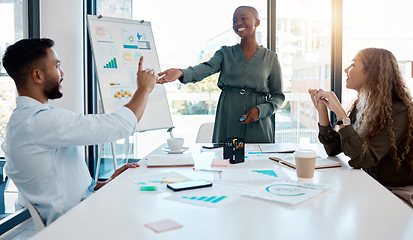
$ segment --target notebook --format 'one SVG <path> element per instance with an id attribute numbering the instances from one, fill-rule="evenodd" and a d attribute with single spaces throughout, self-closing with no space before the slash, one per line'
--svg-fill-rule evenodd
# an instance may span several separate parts
<path id="1" fill-rule="evenodd" d="M 194 165 L 194 161 L 191 153 L 175 154 L 169 154 L 166 153 L 162 154 L 152 154 L 147 157 L 147 166 L 148 168 L 155 167 L 193 167 Z"/>
<path id="2" fill-rule="evenodd" d="M 268 158 L 275 161 L 276 161 L 293 168 L 296 168 L 294 156 L 293 154 L 278 154 Z M 332 159 L 326 158 L 316 158 L 316 164 L 315 168 L 317 169 L 326 168 L 337 167 L 341 167 L 341 163 L 336 161 Z"/>

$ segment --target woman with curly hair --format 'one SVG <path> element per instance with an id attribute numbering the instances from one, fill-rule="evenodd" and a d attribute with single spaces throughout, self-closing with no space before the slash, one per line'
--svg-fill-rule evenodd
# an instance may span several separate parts
<path id="1" fill-rule="evenodd" d="M 319 120 L 319 139 L 329 156 L 336 155 L 342 152 L 350 157 L 349 165 L 355 168 L 361 168 L 379 182 L 394 192 L 401 191 L 409 194 L 404 199 L 413 205 L 413 187 L 402 188 L 413 184 L 413 159 L 411 150 L 413 142 L 413 104 L 411 95 L 401 75 L 396 58 L 389 50 L 374 48 L 367 48 L 358 52 L 351 65 L 345 69 L 347 76 L 346 87 L 357 91 L 358 95 L 347 115 L 334 92 L 318 89 L 310 89 L 309 92 L 313 103 L 318 112 Z M 333 130 L 328 117 L 328 110 L 334 111 L 338 120 L 336 124 L 338 131 Z"/>

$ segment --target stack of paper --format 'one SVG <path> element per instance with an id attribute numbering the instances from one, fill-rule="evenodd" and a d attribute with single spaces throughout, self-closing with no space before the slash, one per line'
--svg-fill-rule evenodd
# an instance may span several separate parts
<path id="1" fill-rule="evenodd" d="M 194 161 L 191 153 L 185 153 L 183 154 L 173 154 L 175 155 L 169 154 L 170 155 L 164 154 L 152 154 L 147 157 L 147 166 L 148 168 L 153 167 L 193 167 L 194 165 Z"/>

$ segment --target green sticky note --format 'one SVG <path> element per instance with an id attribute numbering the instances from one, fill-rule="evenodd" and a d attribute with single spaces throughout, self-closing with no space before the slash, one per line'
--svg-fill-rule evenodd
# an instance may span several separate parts
<path id="1" fill-rule="evenodd" d="M 157 191 L 158 189 L 158 187 L 156 186 L 141 186 L 140 189 L 142 191 Z"/>

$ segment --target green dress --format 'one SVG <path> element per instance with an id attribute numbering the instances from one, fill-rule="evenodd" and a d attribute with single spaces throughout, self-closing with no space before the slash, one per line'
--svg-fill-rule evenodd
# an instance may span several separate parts
<path id="1" fill-rule="evenodd" d="M 274 143 L 274 121 L 271 117 L 284 101 L 285 97 L 282 91 L 282 78 L 280 66 L 276 53 L 261 46 L 258 49 L 251 59 L 247 60 L 240 44 L 232 46 L 224 46 L 219 49 L 210 60 L 193 67 L 182 69 L 184 75 L 179 80 L 185 84 L 190 82 L 195 83 L 215 73 L 220 72 L 218 83 L 218 87 L 223 90 L 218 101 L 213 138 L 213 142 L 222 143 L 224 138 L 232 137 L 243 138 L 248 143 Z M 253 107 L 259 108 L 259 116 L 258 121 L 248 124 L 243 124 L 238 120 L 242 115 L 247 113 Z"/>

